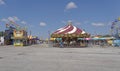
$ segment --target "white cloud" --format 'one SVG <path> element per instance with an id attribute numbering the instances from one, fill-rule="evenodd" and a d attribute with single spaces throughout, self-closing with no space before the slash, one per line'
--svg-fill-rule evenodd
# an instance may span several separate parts
<path id="1" fill-rule="evenodd" d="M 15 21 L 19 21 L 21 20 L 17 17 L 15 16 L 13 17 Z"/>
<path id="2" fill-rule="evenodd" d="M 12 17 L 8 17 L 8 20 L 13 21 L 14 21 L 14 18 Z"/>
<path id="3" fill-rule="evenodd" d="M 5 4 L 4 0 L 0 0 L 0 5 L 4 5 Z"/>
<path id="4" fill-rule="evenodd" d="M 72 20 L 68 20 L 66 21 L 62 21 L 63 25 L 64 23 L 65 25 L 70 23 L 73 24 L 73 21 Z"/>
<path id="5" fill-rule="evenodd" d="M 10 21 L 17 22 L 15 21 L 19 21 L 21 20 L 17 18 L 19 17 L 14 16 L 12 17 L 8 17 L 8 20 Z"/>
<path id="6" fill-rule="evenodd" d="M 103 23 L 92 23 L 93 26 L 102 27 L 106 25 Z"/>
<path id="7" fill-rule="evenodd" d="M 28 24 L 24 21 L 21 21 L 21 24 Z"/>
<path id="8" fill-rule="evenodd" d="M 6 22 L 13 21 L 13 22 L 20 21 L 20 19 L 18 17 L 14 16 L 12 17 L 10 17 L 1 19 L 2 22 Z"/>
<path id="9" fill-rule="evenodd" d="M 66 7 L 66 10 L 77 8 L 77 5 L 73 2 L 69 2 Z"/>
<path id="10" fill-rule="evenodd" d="M 13 23 L 18 23 L 19 25 L 19 23 L 23 25 L 27 24 L 27 22 L 26 21 L 22 21 L 16 16 L 9 16 L 11 17 L 1 19 L 0 21 L 6 23 L 10 23 L 15 22 Z M 12 22 L 11 22 L 11 21 L 12 21 Z"/>
<path id="11" fill-rule="evenodd" d="M 40 22 L 40 26 L 46 26 L 46 23 L 44 22 Z"/>
<path id="12" fill-rule="evenodd" d="M 4 18 L 2 19 L 1 20 L 1 21 L 7 23 L 8 21 L 9 20 Z"/>

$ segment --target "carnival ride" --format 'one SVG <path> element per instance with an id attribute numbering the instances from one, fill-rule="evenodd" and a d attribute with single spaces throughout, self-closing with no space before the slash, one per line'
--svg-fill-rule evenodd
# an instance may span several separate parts
<path id="1" fill-rule="evenodd" d="M 28 39 L 27 35 L 28 37 L 27 33 L 26 29 L 25 29 L 21 27 L 17 24 L 14 22 L 11 23 L 15 25 L 14 26 L 17 28 L 15 30 L 14 28 L 13 34 L 14 46 L 24 46 L 28 45 Z"/>
<path id="2" fill-rule="evenodd" d="M 19 25 L 14 22 L 15 21 L 9 20 L 7 21 L 9 21 L 6 25 L 7 30 L 6 28 L 5 33 L 5 43 L 6 45 L 10 45 L 13 44 L 15 46 L 22 46 L 27 45 L 27 33 L 26 29 L 25 29 Z"/>
<path id="3" fill-rule="evenodd" d="M 120 18 L 116 19 L 113 23 L 112 21 L 111 30 L 111 34 L 114 38 L 115 36 L 115 40 L 113 40 L 113 46 L 120 46 Z"/>
<path id="4" fill-rule="evenodd" d="M 8 20 L 10 21 L 6 24 L 6 29 L 4 34 L 5 44 L 5 45 L 9 45 L 13 44 L 13 39 L 10 37 L 13 37 L 13 32 L 15 28 L 16 30 L 17 25 L 16 27 L 13 23 L 12 25 L 12 21 Z"/>
<path id="5" fill-rule="evenodd" d="M 68 22 L 68 25 L 62 28 L 58 29 L 54 33 L 51 34 L 51 40 L 53 40 L 55 43 L 60 43 L 60 42 L 63 42 L 65 44 L 65 46 L 71 46 L 72 43 L 73 45 L 78 45 L 78 46 L 88 46 L 86 45 L 86 42 L 84 42 L 84 40 L 82 38 L 89 38 L 90 37 L 90 34 L 86 33 L 84 30 L 78 28 L 77 27 L 72 25 L 72 22 Z M 81 39 L 80 38 L 81 38 Z M 58 45 L 59 45 L 59 44 Z M 56 45 L 55 46 L 56 46 Z"/>

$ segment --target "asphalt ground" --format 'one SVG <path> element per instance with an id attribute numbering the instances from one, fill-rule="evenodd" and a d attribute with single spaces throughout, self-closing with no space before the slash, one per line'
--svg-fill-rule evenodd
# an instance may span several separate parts
<path id="1" fill-rule="evenodd" d="M 47 45 L 38 44 L 40 45 L 35 45 L 23 47 L 15 47 L 11 45 L 9 46 L 0 46 L 0 71 L 120 71 L 120 47 L 97 47 L 95 46 L 83 48 L 58 48 L 52 47 L 46 44 Z"/>

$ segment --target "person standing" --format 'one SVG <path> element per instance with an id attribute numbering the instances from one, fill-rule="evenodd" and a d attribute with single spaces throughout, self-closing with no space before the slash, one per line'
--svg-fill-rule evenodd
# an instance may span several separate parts
<path id="1" fill-rule="evenodd" d="M 63 41 L 61 39 L 60 44 L 61 49 L 63 46 Z"/>

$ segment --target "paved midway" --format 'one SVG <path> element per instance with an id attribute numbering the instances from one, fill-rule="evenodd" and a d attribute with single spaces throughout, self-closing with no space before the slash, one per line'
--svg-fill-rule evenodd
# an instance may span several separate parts
<path id="1" fill-rule="evenodd" d="M 0 46 L 0 71 L 120 71 L 120 48 L 109 47 L 105 48 L 96 47 L 90 48 L 91 47 L 83 48 L 60 48 L 46 47 L 39 45 L 34 45 L 30 46 L 23 47 L 5 46 Z"/>

